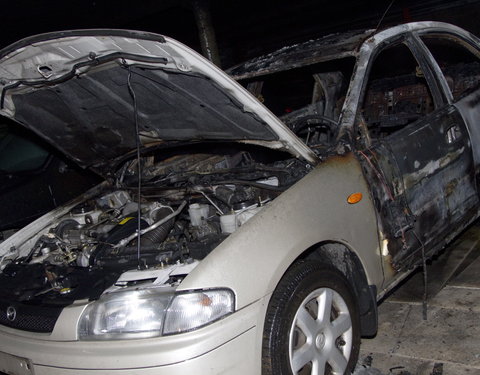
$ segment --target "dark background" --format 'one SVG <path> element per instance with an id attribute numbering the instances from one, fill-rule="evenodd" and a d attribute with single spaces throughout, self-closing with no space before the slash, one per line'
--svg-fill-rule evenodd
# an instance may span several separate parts
<path id="1" fill-rule="evenodd" d="M 212 27 L 217 40 L 221 66 L 225 68 L 250 58 L 279 48 L 283 46 L 338 31 L 367 28 L 376 28 L 387 8 L 391 5 L 380 27 L 406 22 L 424 20 L 438 20 L 456 24 L 480 36 L 480 0 L 428 0 L 422 1 L 406 0 L 368 1 L 342 0 L 331 1 L 321 0 L 279 0 L 275 1 L 247 0 L 240 1 L 228 0 L 119 0 L 115 1 L 87 0 L 52 0 L 48 1 L 16 0 L 8 1 L 2 0 L 0 48 L 24 37 L 45 32 L 81 28 L 117 28 L 149 31 L 170 36 L 200 51 L 200 42 L 195 15 L 198 15 L 198 5 L 209 12 Z"/>

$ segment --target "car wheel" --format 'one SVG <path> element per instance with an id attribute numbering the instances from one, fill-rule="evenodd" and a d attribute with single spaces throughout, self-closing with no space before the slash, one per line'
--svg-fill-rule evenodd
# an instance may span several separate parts
<path id="1" fill-rule="evenodd" d="M 357 361 L 360 343 L 359 320 L 357 304 L 346 279 L 339 271 L 334 268 L 315 261 L 300 261 L 292 266 L 284 276 L 272 295 L 267 311 L 263 337 L 262 360 L 262 375 L 294 374 L 337 375 L 350 374 Z"/>

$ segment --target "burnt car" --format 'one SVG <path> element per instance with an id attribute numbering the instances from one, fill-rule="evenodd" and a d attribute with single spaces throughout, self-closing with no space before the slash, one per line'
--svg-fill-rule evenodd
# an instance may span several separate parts
<path id="1" fill-rule="evenodd" d="M 377 302 L 426 259 L 436 253 L 478 216 L 479 130 L 479 39 L 465 31 L 445 23 L 421 22 L 386 29 L 336 34 L 290 47 L 230 69 L 230 77 L 187 47 L 167 37 L 142 32 L 111 30 L 83 30 L 39 35 L 21 41 L 0 52 L 1 113 L 38 134 L 82 166 L 96 171 L 106 180 L 73 201 L 41 217 L 0 244 L 0 371 L 12 374 L 122 374 L 349 374 L 357 361 L 361 336 L 377 333 Z"/>

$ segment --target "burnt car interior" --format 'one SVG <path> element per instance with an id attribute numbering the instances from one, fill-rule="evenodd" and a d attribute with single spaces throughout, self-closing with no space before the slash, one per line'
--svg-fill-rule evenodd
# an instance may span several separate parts
<path id="1" fill-rule="evenodd" d="M 240 82 L 261 102 L 283 121 L 311 147 L 318 150 L 322 145 L 329 144 L 334 141 L 335 129 L 343 104 L 355 61 L 350 57 L 334 60 L 279 72 Z M 376 58 L 370 72 L 362 111 L 363 121 L 367 124 L 369 136 L 373 139 L 387 136 L 434 111 L 435 105 L 431 90 L 419 64 L 408 47 L 402 42 L 382 51 Z M 455 101 L 476 89 L 480 82 L 480 64 L 472 52 L 450 39 L 439 39 L 434 35 L 426 35 L 422 39 L 438 62 L 452 91 Z"/>
<path id="2" fill-rule="evenodd" d="M 428 34 L 421 38 L 437 62 L 445 77 L 449 86 L 455 101 L 459 100 L 478 88 L 480 83 L 480 64 L 476 55 L 478 52 L 467 43 L 459 44 L 460 41 L 436 35 Z"/>
<path id="3" fill-rule="evenodd" d="M 419 65 L 406 45 L 400 44 L 382 51 L 374 63 L 371 71 L 363 108 L 363 120 L 367 122 L 370 138 L 381 138 L 394 133 L 409 124 L 431 113 L 435 108 L 431 90 Z M 480 81 L 480 64 L 475 56 L 465 48 L 452 40 L 427 35 L 422 39 L 436 60 L 446 79 L 455 101 L 460 99 L 478 88 Z"/>
<path id="4" fill-rule="evenodd" d="M 416 60 L 406 45 L 399 44 L 382 51 L 375 60 L 371 69 L 362 113 L 368 126 L 370 137 L 379 138 L 387 136 L 409 124 L 430 113 L 434 110 L 434 104 L 431 92 L 424 75 Z"/>
<path id="5" fill-rule="evenodd" d="M 338 128 L 338 121 L 355 63 L 355 59 L 352 56 L 279 72 L 240 82 L 261 102 L 276 115 L 309 146 L 319 154 L 323 154 L 333 144 Z"/>

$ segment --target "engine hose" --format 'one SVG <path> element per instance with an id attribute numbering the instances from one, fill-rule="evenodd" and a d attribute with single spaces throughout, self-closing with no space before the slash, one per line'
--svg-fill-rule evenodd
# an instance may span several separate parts
<path id="1" fill-rule="evenodd" d="M 141 238 L 141 242 L 142 250 L 146 246 L 150 246 L 162 243 L 166 239 L 174 224 L 174 219 L 172 218 L 163 224 L 152 230 L 144 234 Z M 172 213 L 170 208 L 166 207 L 159 209 L 156 213 L 155 221 L 157 222 L 165 218 Z"/>
<path id="2" fill-rule="evenodd" d="M 186 205 L 188 203 L 184 200 L 180 206 L 179 206 L 177 210 L 163 218 L 158 221 L 150 226 L 146 228 L 141 230 L 140 233 L 136 232 L 125 238 L 112 247 L 114 248 L 119 248 L 123 247 L 127 244 L 132 240 L 140 235 L 142 236 L 156 229 L 169 221 L 179 215 Z"/>

